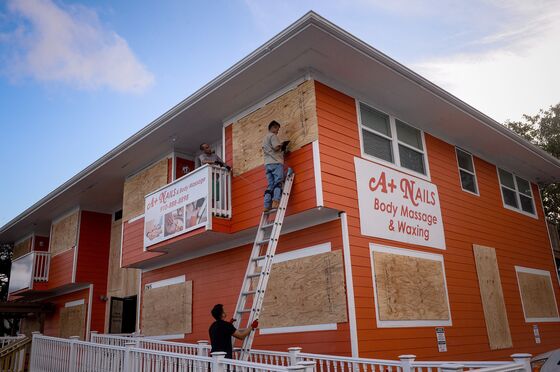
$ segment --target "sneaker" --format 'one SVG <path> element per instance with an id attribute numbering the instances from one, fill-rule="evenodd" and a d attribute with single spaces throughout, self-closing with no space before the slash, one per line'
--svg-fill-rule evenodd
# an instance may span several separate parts
<path id="1" fill-rule="evenodd" d="M 273 200 L 272 203 L 272 209 L 277 209 L 279 206 L 279 201 Z"/>

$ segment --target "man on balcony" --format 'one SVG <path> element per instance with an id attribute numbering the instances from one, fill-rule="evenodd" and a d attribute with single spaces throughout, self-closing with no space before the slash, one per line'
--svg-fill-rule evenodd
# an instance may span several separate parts
<path id="1" fill-rule="evenodd" d="M 225 166 L 225 164 L 219 156 L 212 150 L 211 146 L 207 143 L 203 143 L 200 145 L 200 149 L 202 152 L 198 158 L 201 166 L 208 164 L 223 166 Z"/>
<path id="2" fill-rule="evenodd" d="M 263 140 L 263 144 L 262 146 L 264 158 L 265 172 L 268 184 L 264 197 L 264 210 L 266 211 L 278 208 L 282 191 L 282 185 L 284 178 L 284 154 L 289 141 L 280 142 L 278 135 L 280 124 L 274 120 L 268 124 L 268 132 Z"/>
<path id="3" fill-rule="evenodd" d="M 231 336 L 241 340 L 245 339 L 250 333 L 250 332 L 258 327 L 258 320 L 253 321 L 250 328 L 239 330 L 233 325 L 234 319 L 231 319 L 229 322 L 225 320 L 227 316 L 223 308 L 223 304 L 216 304 L 211 311 L 211 313 L 215 321 L 209 328 L 209 334 L 212 348 L 211 352 L 226 352 L 226 358 L 233 359 L 233 348 Z"/>

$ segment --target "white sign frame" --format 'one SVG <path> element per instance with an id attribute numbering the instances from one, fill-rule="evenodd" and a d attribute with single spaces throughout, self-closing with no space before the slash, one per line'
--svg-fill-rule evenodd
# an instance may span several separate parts
<path id="1" fill-rule="evenodd" d="M 354 158 L 360 220 L 361 235 L 386 239 L 398 242 L 446 250 L 445 237 L 438 191 L 436 185 L 425 180 L 359 157 Z"/>
<path id="2" fill-rule="evenodd" d="M 211 179 L 211 169 L 208 165 L 204 165 L 176 180 L 150 193 L 145 196 L 143 239 L 144 250 L 149 247 L 203 227 L 208 230 L 211 225 L 212 184 Z M 189 216 L 194 223 L 189 225 Z M 168 219 L 173 220 L 173 223 L 167 224 Z M 160 210 L 156 211 L 159 205 Z M 186 209 L 191 209 L 191 213 Z"/>

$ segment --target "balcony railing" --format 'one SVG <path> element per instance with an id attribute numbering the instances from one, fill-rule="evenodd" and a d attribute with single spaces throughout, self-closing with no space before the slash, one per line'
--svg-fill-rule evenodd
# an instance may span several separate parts
<path id="1" fill-rule="evenodd" d="M 50 260 L 51 257 L 49 252 L 33 251 L 12 261 L 9 288 L 9 293 L 16 292 L 25 289 L 29 289 L 33 287 L 33 282 L 44 282 L 48 281 L 49 274 Z"/>
<path id="2" fill-rule="evenodd" d="M 231 172 L 227 168 L 216 166 L 210 166 L 211 177 L 210 178 L 213 186 L 212 199 L 212 212 L 214 216 L 226 218 L 231 218 Z"/>
<path id="3" fill-rule="evenodd" d="M 33 251 L 34 257 L 33 280 L 39 282 L 44 282 L 48 281 L 49 276 L 50 260 L 51 256 L 49 252 Z"/>

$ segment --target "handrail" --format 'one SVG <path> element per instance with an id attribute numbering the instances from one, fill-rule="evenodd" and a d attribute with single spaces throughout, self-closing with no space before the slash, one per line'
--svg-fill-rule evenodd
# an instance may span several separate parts
<path id="1" fill-rule="evenodd" d="M 11 343 L 4 347 L 0 351 L 0 370 L 3 371 L 19 372 L 23 372 L 25 368 L 27 351 L 31 342 L 31 339 L 24 336 L 15 341 Z"/>
<path id="2" fill-rule="evenodd" d="M 308 353 L 303 353 L 299 347 L 293 347 L 286 352 L 250 349 L 248 362 L 285 367 L 307 362 L 315 365 L 317 372 L 348 371 L 368 371 L 387 370 L 407 372 L 442 372 L 442 366 L 455 366 L 457 371 L 496 372 L 515 371 L 524 366 L 516 358 L 521 357 L 527 359 L 528 354 L 518 355 L 512 355 L 513 361 L 415 361 L 415 355 L 401 355 L 398 360 L 359 358 L 331 355 Z M 207 341 L 200 341 L 196 344 L 155 340 L 148 337 L 122 337 L 111 335 L 92 335 L 92 341 L 107 342 L 103 340 L 116 340 L 123 345 L 132 341 L 136 347 L 147 349 L 153 353 L 164 352 L 177 352 L 188 355 L 209 355 L 210 347 Z M 234 353 L 234 358 L 238 356 Z"/>

